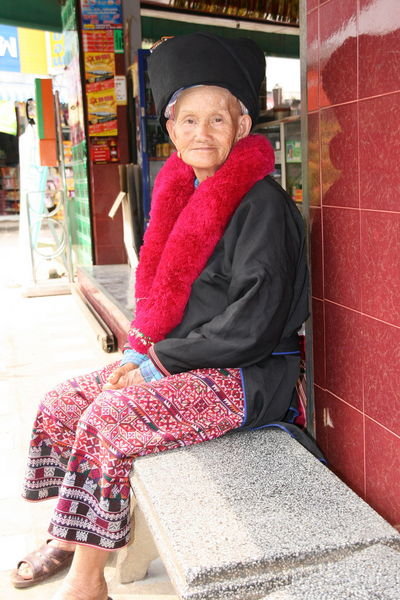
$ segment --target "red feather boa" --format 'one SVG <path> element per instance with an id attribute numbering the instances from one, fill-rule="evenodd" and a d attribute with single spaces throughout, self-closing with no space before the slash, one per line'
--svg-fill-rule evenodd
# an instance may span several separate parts
<path id="1" fill-rule="evenodd" d="M 151 345 L 161 340 L 180 323 L 191 292 L 191 286 L 204 268 L 216 245 L 221 238 L 230 219 L 246 193 L 260 180 L 274 169 L 274 152 L 268 140 L 260 135 L 250 135 L 236 143 L 225 162 L 212 177 L 205 180 L 195 190 L 194 185 L 195 176 L 192 168 L 179 159 L 176 153 L 169 158 L 158 175 L 154 187 L 149 225 L 145 234 L 136 276 L 136 313 L 128 335 L 130 346 L 138 352 L 146 353 Z"/>

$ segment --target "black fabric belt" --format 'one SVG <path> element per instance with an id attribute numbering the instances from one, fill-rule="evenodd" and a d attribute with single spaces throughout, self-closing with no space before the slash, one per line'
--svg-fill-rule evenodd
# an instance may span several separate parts
<path id="1" fill-rule="evenodd" d="M 299 337 L 297 333 L 289 338 L 282 339 L 276 348 L 275 348 L 271 355 L 297 354 L 301 353 L 300 352 L 299 341 Z"/>

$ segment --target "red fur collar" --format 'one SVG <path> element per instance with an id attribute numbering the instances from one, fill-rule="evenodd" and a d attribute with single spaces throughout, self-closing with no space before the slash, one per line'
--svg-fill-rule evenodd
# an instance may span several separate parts
<path id="1" fill-rule="evenodd" d="M 136 315 L 128 335 L 131 348 L 146 354 L 150 345 L 161 340 L 180 323 L 191 292 L 191 286 L 204 268 L 216 245 L 221 238 L 230 219 L 246 193 L 260 180 L 274 169 L 274 152 L 266 138 L 260 135 L 251 135 L 236 143 L 226 161 L 214 175 L 194 189 L 194 171 L 174 154 L 166 161 L 156 180 L 153 194 L 149 225 L 145 234 L 136 276 Z"/>

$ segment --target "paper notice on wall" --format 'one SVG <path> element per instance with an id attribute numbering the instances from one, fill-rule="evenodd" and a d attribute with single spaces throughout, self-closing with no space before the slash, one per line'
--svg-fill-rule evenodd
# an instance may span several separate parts
<path id="1" fill-rule="evenodd" d="M 117 119 L 117 104 L 114 86 L 104 90 L 87 92 L 89 132 L 89 136 L 114 136 L 118 134 Z"/>
<path id="2" fill-rule="evenodd" d="M 118 105 L 126 105 L 127 103 L 127 85 L 126 78 L 127 77 L 118 75 L 119 76 L 115 76 L 115 82 L 116 100 Z"/>
<path id="3" fill-rule="evenodd" d="M 114 35 L 112 30 L 85 30 L 82 32 L 83 42 L 83 48 L 85 52 L 114 52 Z"/>
<path id="4" fill-rule="evenodd" d="M 121 0 L 81 0 L 81 7 L 82 25 L 84 29 L 105 29 L 109 28 L 122 27 L 122 11 Z"/>
<path id="5" fill-rule="evenodd" d="M 115 71 L 115 63 L 114 54 L 111 52 L 85 52 L 84 56 L 86 91 L 91 92 L 105 90 L 112 87 Z"/>

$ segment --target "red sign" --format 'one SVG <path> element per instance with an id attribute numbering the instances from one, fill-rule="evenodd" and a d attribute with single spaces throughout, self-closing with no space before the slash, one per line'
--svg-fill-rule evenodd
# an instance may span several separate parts
<path id="1" fill-rule="evenodd" d="M 107 163 L 118 162 L 119 158 L 117 139 L 116 137 L 106 137 L 102 138 L 93 138 L 91 142 L 91 159 L 93 163 Z"/>
<path id="2" fill-rule="evenodd" d="M 114 35 L 112 30 L 92 30 L 86 31 L 86 30 L 82 32 L 83 34 L 83 48 L 85 52 L 114 52 Z"/>

